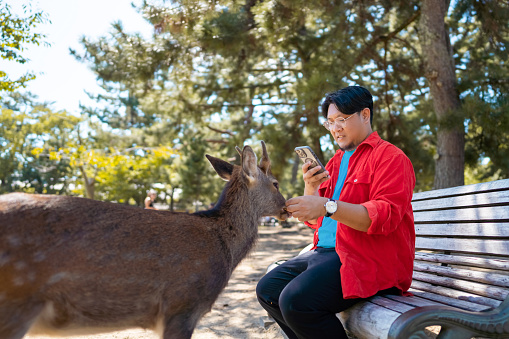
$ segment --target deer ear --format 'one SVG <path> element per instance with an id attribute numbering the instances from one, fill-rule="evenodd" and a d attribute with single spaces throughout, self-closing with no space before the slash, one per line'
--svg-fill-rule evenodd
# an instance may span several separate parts
<path id="1" fill-rule="evenodd" d="M 214 169 L 221 178 L 226 181 L 229 181 L 232 175 L 234 167 L 235 166 L 225 161 L 206 154 L 206 156 L 209 161 L 213 167 Z"/>
<path id="2" fill-rule="evenodd" d="M 242 156 L 242 150 L 237 146 L 235 146 L 235 148 L 239 155 Z"/>
<path id="3" fill-rule="evenodd" d="M 250 181 L 255 180 L 258 174 L 257 158 L 254 152 L 250 146 L 245 146 L 242 152 L 242 167 L 244 172 L 248 177 Z"/>
<path id="4" fill-rule="evenodd" d="M 259 166 L 266 175 L 269 173 L 271 163 L 268 155 L 264 141 L 261 141 L 263 155 L 261 160 Z"/>

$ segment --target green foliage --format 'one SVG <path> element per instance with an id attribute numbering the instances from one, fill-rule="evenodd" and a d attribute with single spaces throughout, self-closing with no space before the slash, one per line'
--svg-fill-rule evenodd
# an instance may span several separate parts
<path id="1" fill-rule="evenodd" d="M 321 124 L 323 120 L 319 105 L 325 93 L 349 85 L 357 84 L 368 87 L 375 97 L 374 128 L 384 138 L 402 149 L 412 159 L 417 177 L 417 190 L 429 190 L 433 185 L 438 126 L 427 82 L 417 33 L 421 1 L 364 1 L 280 0 L 276 1 L 181 0 L 168 2 L 144 3 L 137 9 L 155 28 L 151 40 L 125 32 L 120 22 L 113 23 L 110 33 L 96 41 L 83 37 L 84 55 L 72 50 L 76 58 L 91 65 L 105 91 L 95 98 L 101 109 L 84 107 L 82 119 L 37 103 L 35 98 L 14 93 L 3 102 L 0 120 L 0 192 L 19 190 L 35 192 L 84 195 L 98 199 L 141 205 L 148 189 L 155 188 L 179 208 L 197 209 L 216 201 L 223 185 L 206 160 L 205 152 L 238 164 L 239 157 L 233 147 L 251 143 L 257 150 L 260 140 L 266 141 L 272 161 L 272 171 L 279 180 L 283 194 L 288 197 L 302 194 L 301 164 L 292 150 L 297 146 L 310 145 L 325 163 L 334 153 L 333 140 Z M 508 77 L 509 5 L 505 2 L 460 0 L 452 3 L 446 19 L 456 68 L 457 88 L 462 104 L 460 120 L 464 115 L 466 176 L 467 183 L 508 177 L 508 133 L 509 122 Z M 13 17 L 8 6 L 0 9 L 2 40 L 0 54 L 2 58 L 24 63 L 22 54 L 25 44 L 40 44 L 44 37 L 34 31 L 45 19 L 41 13 L 28 14 L 23 18 Z M 13 81 L 3 77 L 2 89 L 12 90 L 23 85 L 27 78 Z M 458 116 L 450 114 L 449 121 L 456 124 Z"/>
<path id="2" fill-rule="evenodd" d="M 104 150 L 91 150 L 79 145 L 79 147 L 70 151 L 60 150 L 60 154 L 70 154 L 70 166 L 78 172 L 86 172 L 86 177 L 94 180 L 94 198 L 107 201 L 114 201 L 127 204 L 134 203 L 138 206 L 142 206 L 147 193 L 156 183 L 169 181 L 165 169 L 171 168 L 173 159 L 176 153 L 172 148 L 160 147 L 150 149 L 136 148 L 121 151 L 111 148 Z M 86 195 L 86 185 L 83 181 L 73 192 L 80 195 Z"/>
<path id="3" fill-rule="evenodd" d="M 21 54 L 27 44 L 32 44 L 39 45 L 45 36 L 39 33 L 34 32 L 38 25 L 46 21 L 42 12 L 33 13 L 29 12 L 26 6 L 24 6 L 26 17 L 19 17 L 13 14 L 8 4 L 0 5 L 0 56 L 2 59 L 12 61 L 23 64 L 29 61 Z M 16 80 L 11 80 L 5 71 L 0 70 L 0 92 L 5 91 L 12 92 L 20 87 L 25 87 L 28 81 L 35 79 L 35 75 L 30 73 L 25 74 Z"/>
<path id="4" fill-rule="evenodd" d="M 493 180 L 497 178 L 506 178 L 508 174 L 506 170 L 509 169 L 509 135 L 507 132 L 509 129 L 509 96 L 505 93 L 496 97 L 496 101 L 491 103 L 484 102 L 474 95 L 466 97 L 464 106 L 468 114 L 468 130 L 466 142 L 466 164 L 475 174 L 477 181 L 484 181 Z M 479 155 L 490 160 L 485 166 L 478 165 L 481 161 Z"/>
<path id="5" fill-rule="evenodd" d="M 225 181 L 221 181 L 204 155 L 210 151 L 202 135 L 199 133 L 183 138 L 183 146 L 180 153 L 183 155 L 178 165 L 177 170 L 181 179 L 180 185 L 182 189 L 181 204 L 185 205 L 189 210 L 193 208 L 196 210 L 206 208 L 210 203 L 216 203 Z M 212 155 L 216 157 L 221 157 L 217 154 Z"/>
<path id="6" fill-rule="evenodd" d="M 41 149 L 54 150 L 63 147 L 73 138 L 74 130 L 80 120 L 64 111 L 56 112 L 45 106 L 33 103 L 33 97 L 14 94 L 10 101 L 2 104 L 0 119 L 0 193 L 19 191 L 42 193 L 56 193 L 60 194 L 69 193 L 70 175 L 69 163 L 67 159 L 61 159 L 57 161 L 46 156 L 39 156 Z"/>

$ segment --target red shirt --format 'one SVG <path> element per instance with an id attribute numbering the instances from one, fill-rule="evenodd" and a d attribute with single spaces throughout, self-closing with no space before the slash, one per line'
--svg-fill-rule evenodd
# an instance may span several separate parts
<path id="1" fill-rule="evenodd" d="M 415 176 L 412 164 L 408 158 L 400 149 L 379 137 L 378 133 L 374 132 L 360 144 L 350 159 L 347 176 L 339 198 L 340 201 L 364 205 L 372 222 L 367 232 L 358 231 L 338 222 L 335 247 L 342 264 L 340 271 L 344 298 L 364 298 L 374 295 L 379 291 L 397 286 L 404 293 L 411 286 L 415 248 L 415 233 L 413 213 L 411 203 L 412 196 L 415 185 Z M 326 168 L 332 178 L 320 185 L 319 192 L 320 196 L 331 198 L 334 191 L 341 161 L 344 151 L 338 150 L 331 160 L 327 163 Z M 316 230 L 314 234 L 314 247 L 318 242 L 318 230 L 324 217 L 320 217 L 315 225 L 306 223 Z"/>

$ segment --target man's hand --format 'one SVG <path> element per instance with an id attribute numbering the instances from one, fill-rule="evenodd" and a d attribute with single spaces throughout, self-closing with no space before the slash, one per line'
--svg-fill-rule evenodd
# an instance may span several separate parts
<path id="1" fill-rule="evenodd" d="M 302 167 L 303 179 L 305 183 L 305 188 L 304 195 L 317 195 L 318 189 L 320 184 L 330 179 L 329 172 L 325 171 L 322 173 L 315 175 L 314 174 L 318 172 L 321 167 L 319 166 L 309 169 L 311 162 L 307 162 Z"/>
<path id="2" fill-rule="evenodd" d="M 326 211 L 324 205 L 329 199 L 323 197 L 306 195 L 293 198 L 286 201 L 287 211 L 291 213 L 292 216 L 296 218 L 300 221 L 312 221 L 326 214 Z"/>

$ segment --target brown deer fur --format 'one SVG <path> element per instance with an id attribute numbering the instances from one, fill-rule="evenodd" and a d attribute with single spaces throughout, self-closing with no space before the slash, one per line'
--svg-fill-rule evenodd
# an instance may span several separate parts
<path id="1" fill-rule="evenodd" d="M 288 215 L 284 209 L 285 200 L 278 190 L 277 182 L 270 172 L 270 161 L 262 141 L 263 156 L 258 167 L 256 156 L 250 146 L 243 147 L 241 167 L 207 155 L 216 172 L 228 182 L 217 204 L 213 209 L 192 214 L 150 210 L 74 197 L 14 193 L 0 196 L 0 339 L 21 339 L 27 332 L 61 336 L 102 332 L 134 327 L 148 328 L 158 331 L 162 338 L 190 338 L 199 319 L 210 310 L 214 302 L 227 283 L 233 270 L 255 244 L 259 217 L 274 216 L 284 220 Z"/>

